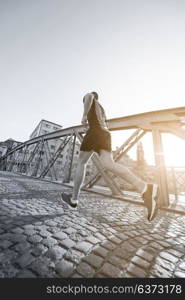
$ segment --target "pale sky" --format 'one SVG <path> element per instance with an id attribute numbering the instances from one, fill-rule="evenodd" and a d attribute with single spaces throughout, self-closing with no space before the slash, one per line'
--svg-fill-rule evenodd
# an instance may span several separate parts
<path id="1" fill-rule="evenodd" d="M 1 101 L 0 114 L 1 125 L 0 130 L 0 141 L 10 138 L 21 141 L 26 141 L 30 134 L 42 118 L 67 127 L 80 124 L 83 108 L 82 99 L 84 94 L 94 90 L 98 92 L 108 118 L 120 117 L 147 111 L 181 106 L 185 106 L 185 0 L 179 0 L 30 0 L 0 0 L 0 97 Z"/>

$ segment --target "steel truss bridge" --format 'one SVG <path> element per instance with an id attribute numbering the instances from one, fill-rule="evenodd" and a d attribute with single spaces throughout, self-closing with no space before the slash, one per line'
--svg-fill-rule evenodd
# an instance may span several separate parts
<path id="1" fill-rule="evenodd" d="M 33 138 L 15 147 L 0 159 L 0 170 L 19 173 L 25 176 L 29 176 L 58 183 L 69 186 L 74 160 L 74 150 L 77 139 L 80 143 L 87 128 L 81 125 L 55 131 L 44 135 Z M 179 213 L 185 213 L 183 210 L 169 207 L 169 184 L 167 176 L 167 169 L 165 163 L 163 150 L 162 135 L 168 133 L 185 140 L 185 130 L 183 127 L 185 124 L 185 107 L 184 107 L 149 112 L 127 116 L 108 120 L 108 126 L 110 131 L 122 131 L 132 129 L 132 133 L 114 153 L 114 160 L 118 161 L 148 132 L 152 132 L 153 142 L 153 146 L 155 158 L 155 181 L 159 183 L 160 189 L 159 207 L 160 209 Z M 108 197 L 113 197 L 120 200 L 130 201 L 137 204 L 143 205 L 143 201 L 131 197 L 131 200 L 125 196 L 125 191 L 122 190 L 110 172 L 103 168 L 97 154 L 95 152 L 91 158 L 93 163 L 96 167 L 97 171 L 89 181 L 84 184 L 83 190 L 106 195 Z M 57 177 L 55 168 L 57 160 L 61 157 L 66 148 L 70 143 L 70 160 L 67 167 L 65 165 L 65 171 L 68 175 L 64 182 L 59 181 Z M 60 139 L 61 143 L 57 148 L 52 154 L 49 147 L 49 141 Z M 105 191 L 102 189 L 97 189 L 97 184 L 100 178 L 103 178 L 107 188 Z M 45 156 L 46 164 L 41 167 L 42 156 Z M 36 159 L 34 170 L 30 173 L 32 162 Z M 175 196 L 178 196 L 177 186 L 174 179 L 175 189 Z M 21 152 L 21 160 L 18 158 Z M 173 180 L 175 176 L 173 172 L 173 176 Z M 185 185 L 185 182 L 180 185 Z"/>

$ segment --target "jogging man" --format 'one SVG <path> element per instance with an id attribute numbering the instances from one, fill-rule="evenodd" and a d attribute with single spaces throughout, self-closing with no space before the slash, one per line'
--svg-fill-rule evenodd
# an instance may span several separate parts
<path id="1" fill-rule="evenodd" d="M 98 100 L 98 95 L 96 92 L 92 92 L 85 95 L 83 99 L 84 105 L 84 111 L 81 123 L 85 125 L 88 124 L 89 128 L 86 133 L 81 144 L 79 158 L 77 166 L 75 178 L 74 182 L 74 186 L 72 195 L 64 193 L 62 194 L 62 198 L 70 207 L 75 208 L 78 204 L 78 200 L 80 189 L 83 183 L 85 175 L 86 165 L 93 152 L 96 152 L 99 156 L 100 161 L 104 168 L 121 177 L 126 181 L 132 184 L 142 196 L 145 205 L 147 209 L 148 215 L 148 220 L 151 221 L 156 216 L 157 206 L 156 202 L 158 195 L 158 184 L 150 184 L 145 182 L 135 175 L 126 167 L 114 161 L 112 155 L 111 140 L 111 136 L 106 123 L 106 117 L 105 112 L 103 108 L 100 104 Z"/>

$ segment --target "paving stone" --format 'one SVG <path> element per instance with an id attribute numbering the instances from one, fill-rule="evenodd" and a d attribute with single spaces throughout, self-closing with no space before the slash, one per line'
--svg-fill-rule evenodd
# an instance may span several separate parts
<path id="1" fill-rule="evenodd" d="M 106 239 L 106 237 L 100 233 L 98 232 L 97 231 L 94 235 L 97 239 L 101 240 L 101 241 Z"/>
<path id="2" fill-rule="evenodd" d="M 145 260 L 148 260 L 146 261 L 151 262 L 153 259 L 155 257 L 146 251 L 142 249 L 140 249 L 136 252 L 136 256 L 137 254 L 139 256 Z"/>
<path id="3" fill-rule="evenodd" d="M 128 242 L 124 242 L 121 246 L 121 248 L 128 252 L 132 252 L 135 251 L 135 247 L 134 247 Z"/>
<path id="4" fill-rule="evenodd" d="M 24 234 L 28 236 L 35 235 L 36 233 L 36 231 L 32 229 L 25 229 L 24 232 Z"/>
<path id="5" fill-rule="evenodd" d="M 3 240 L 5 241 L 0 241 L 0 246 L 2 249 L 6 249 L 10 247 L 12 244 L 12 242 L 7 240 Z"/>
<path id="6" fill-rule="evenodd" d="M 72 228 L 74 227 L 70 227 L 66 229 L 64 229 L 64 232 L 68 234 L 72 234 L 72 233 L 76 232 L 76 229 Z"/>
<path id="7" fill-rule="evenodd" d="M 130 273 L 126 272 L 125 271 L 125 275 L 122 277 L 127 278 L 135 278 L 136 276 Z"/>
<path id="8" fill-rule="evenodd" d="M 176 234 L 175 233 L 170 231 L 169 229 L 165 235 L 166 237 L 170 237 L 175 238 L 176 236 Z"/>
<path id="9" fill-rule="evenodd" d="M 8 264 L 4 267 L 6 267 L 6 270 L 2 273 L 0 270 L 0 277 L 3 278 L 15 278 L 17 274 L 19 271 L 20 270 L 11 265 Z"/>
<path id="10" fill-rule="evenodd" d="M 86 241 L 92 244 L 96 244 L 99 243 L 99 239 L 96 238 L 92 236 L 90 236 L 86 238 Z"/>
<path id="11" fill-rule="evenodd" d="M 108 239 L 113 243 L 117 245 L 121 244 L 122 242 L 123 241 L 115 236 L 111 237 Z"/>
<path id="12" fill-rule="evenodd" d="M 28 250 L 29 248 L 30 250 L 31 244 L 27 242 L 25 242 L 23 243 L 16 244 L 16 246 L 14 246 L 14 248 L 16 251 L 21 253 L 22 254 Z"/>
<path id="13" fill-rule="evenodd" d="M 9 249 L 6 249 L 2 252 L 0 252 L 0 260 L 1 264 L 6 264 L 11 262 L 9 261 L 13 261 L 14 262 L 18 256 L 18 253 L 14 251 Z"/>
<path id="14" fill-rule="evenodd" d="M 90 254 L 84 258 L 83 257 L 83 261 L 87 262 L 89 264 L 95 268 L 98 269 L 96 268 L 100 268 L 101 264 L 102 266 L 103 260 L 101 257 L 94 254 Z"/>
<path id="15" fill-rule="evenodd" d="M 142 244 L 134 239 L 130 239 L 132 240 L 129 240 L 129 243 L 135 248 L 139 248 L 141 245 Z"/>
<path id="16" fill-rule="evenodd" d="M 178 258 L 172 255 L 167 252 L 164 252 L 164 251 L 160 253 L 160 256 L 169 261 L 175 264 L 176 262 L 177 264 Z"/>
<path id="17" fill-rule="evenodd" d="M 58 228 L 56 227 L 48 227 L 47 230 L 48 231 L 52 234 L 54 234 L 58 232 Z"/>
<path id="18" fill-rule="evenodd" d="M 155 264 L 150 271 L 150 274 L 155 278 L 168 278 L 172 277 L 172 272 L 168 270 L 167 270 L 161 266 L 157 264 Z"/>
<path id="19" fill-rule="evenodd" d="M 143 237 L 135 237 L 135 240 L 142 244 L 144 244 L 148 243 L 148 240 Z"/>
<path id="20" fill-rule="evenodd" d="M 57 223 L 51 220 L 47 221 L 44 223 L 49 226 L 57 226 Z"/>
<path id="21" fill-rule="evenodd" d="M 92 244 L 91 244 L 87 242 L 82 242 L 84 241 L 77 243 L 75 246 L 76 249 L 85 253 L 86 253 L 92 248 Z"/>
<path id="22" fill-rule="evenodd" d="M 40 236 L 45 237 L 49 237 L 53 234 L 51 232 L 44 230 L 46 231 L 42 230 L 39 232 L 39 234 Z"/>
<path id="23" fill-rule="evenodd" d="M 148 269 L 150 267 L 150 263 L 143 259 L 138 256 L 134 256 L 131 261 L 133 264 L 137 265 L 142 268 L 144 269 Z"/>
<path id="24" fill-rule="evenodd" d="M 155 233 L 150 236 L 152 236 L 154 240 L 162 240 L 165 238 L 163 236 Z"/>
<path id="25" fill-rule="evenodd" d="M 65 277 L 66 278 L 68 277 L 73 273 L 74 269 L 74 265 L 70 262 L 64 259 L 63 260 L 56 264 L 56 270 L 61 277 Z"/>
<path id="26" fill-rule="evenodd" d="M 35 262 L 34 260 L 29 267 L 35 274 L 35 271 L 38 275 L 38 277 L 45 278 L 45 277 L 50 278 L 54 277 L 55 273 L 54 275 L 53 271 L 55 267 L 54 263 L 48 258 L 46 257 L 40 257 L 36 259 L 35 258 Z"/>
<path id="27" fill-rule="evenodd" d="M 145 271 L 139 267 L 137 267 L 134 263 L 133 265 L 132 263 L 128 266 L 127 271 L 136 277 L 141 278 L 145 278 L 147 275 L 146 271 Z"/>
<path id="28" fill-rule="evenodd" d="M 164 247 L 160 245 L 160 244 L 156 242 L 152 242 L 151 244 L 150 242 L 150 247 L 154 247 L 153 248 L 159 251 L 164 249 Z"/>
<path id="29" fill-rule="evenodd" d="M 67 250 L 59 246 L 55 246 L 51 248 L 46 252 L 46 256 L 54 260 L 57 260 L 62 258 L 67 251 L 65 251 Z"/>
<path id="30" fill-rule="evenodd" d="M 25 242 L 26 240 L 26 236 L 23 234 L 15 234 L 11 237 L 11 241 L 15 243 L 20 242 Z"/>
<path id="31" fill-rule="evenodd" d="M 127 230 L 126 234 L 130 237 L 132 238 L 135 237 L 137 236 L 132 232 L 128 232 Z"/>
<path id="32" fill-rule="evenodd" d="M 174 274 L 175 277 L 180 278 L 185 278 L 185 272 L 180 271 L 176 271 Z"/>
<path id="33" fill-rule="evenodd" d="M 98 229 L 94 227 L 90 226 L 88 226 L 88 230 L 89 230 L 95 233 L 96 231 L 97 233 Z"/>
<path id="34" fill-rule="evenodd" d="M 16 260 L 16 263 L 22 268 L 24 268 L 30 265 L 34 260 L 35 259 L 33 255 L 32 255 L 28 252 L 24 254 Z"/>
<path id="35" fill-rule="evenodd" d="M 121 273 L 119 269 L 113 265 L 109 263 L 105 263 L 102 267 L 100 271 L 103 274 L 108 277 L 115 278 L 119 277 Z"/>
<path id="36" fill-rule="evenodd" d="M 48 226 L 47 226 L 44 224 L 36 226 L 36 230 L 41 231 L 47 231 Z M 44 214 L 45 213 L 39 210 L 40 213 Z"/>
<path id="37" fill-rule="evenodd" d="M 158 254 L 158 250 L 157 252 L 156 249 L 152 247 L 150 247 L 150 244 L 148 245 L 143 246 L 143 250 L 152 255 L 155 256 Z"/>
<path id="38" fill-rule="evenodd" d="M 184 243 L 184 241 L 182 237 L 176 237 L 174 240 L 178 243 Z"/>
<path id="39" fill-rule="evenodd" d="M 108 229 L 111 233 L 116 234 L 118 232 L 114 229 L 109 227 Z"/>
<path id="40" fill-rule="evenodd" d="M 178 243 L 174 238 L 167 238 L 166 241 L 167 242 L 172 246 L 175 245 L 173 246 L 179 245 L 179 241 Z"/>
<path id="41" fill-rule="evenodd" d="M 124 233 L 117 233 L 116 235 L 120 240 L 125 241 L 129 239 L 129 236 Z"/>
<path id="42" fill-rule="evenodd" d="M 77 264 L 78 263 L 79 263 L 84 256 L 84 253 L 81 252 L 77 250 L 73 249 L 69 249 L 64 256 L 66 259 L 71 261 Z"/>
<path id="43" fill-rule="evenodd" d="M 183 236 L 178 237 L 180 238 L 180 242 L 181 242 L 185 243 L 185 237 Z M 179 230 L 179 235 L 181 233 Z"/>
<path id="44" fill-rule="evenodd" d="M 87 237 L 88 236 L 88 232 L 85 231 L 85 230 L 82 230 L 78 231 L 78 233 L 79 234 L 83 237 Z"/>
<path id="45" fill-rule="evenodd" d="M 149 235 L 144 235 L 141 237 L 139 238 L 142 238 L 146 241 L 153 241 L 153 238 Z"/>
<path id="46" fill-rule="evenodd" d="M 34 244 L 40 243 L 42 241 L 42 237 L 38 235 L 33 235 L 29 237 L 28 236 L 28 241 Z"/>
<path id="47" fill-rule="evenodd" d="M 36 244 L 38 245 L 34 245 L 34 247 L 31 251 L 33 255 L 38 256 L 42 255 L 49 249 L 47 247 L 41 244 Z"/>
<path id="48" fill-rule="evenodd" d="M 138 230 L 138 234 L 140 235 L 144 235 L 148 232 L 145 230 L 144 230 L 140 229 L 142 230 Z"/>
<path id="49" fill-rule="evenodd" d="M 95 253 L 93 254 L 96 254 L 104 258 L 108 255 L 109 251 L 104 248 L 100 246 L 96 246 L 98 247 L 94 248 L 93 252 Z"/>
<path id="50" fill-rule="evenodd" d="M 157 257 L 155 262 L 162 267 L 167 270 L 172 271 L 174 270 L 175 266 L 176 265 L 172 262 L 170 262 L 170 261 L 160 257 L 159 255 L 158 257 Z"/>
<path id="51" fill-rule="evenodd" d="M 132 234 L 133 233 L 135 237 L 139 235 L 138 231 L 136 230 L 132 230 Z M 135 228 L 133 227 L 133 229 L 137 229 Z"/>
<path id="52" fill-rule="evenodd" d="M 178 257 L 179 258 L 180 258 L 185 254 L 175 249 L 167 249 L 166 251 L 174 256 Z"/>
<path id="53" fill-rule="evenodd" d="M 42 241 L 44 245 L 50 248 L 57 244 L 57 241 L 54 239 L 50 237 L 49 237 L 45 239 L 42 240 L 44 241 Z"/>
<path id="54" fill-rule="evenodd" d="M 29 270 L 24 270 L 22 271 L 16 275 L 16 278 L 36 278 L 37 277 L 34 273 Z"/>
<path id="55" fill-rule="evenodd" d="M 88 264 L 84 262 L 81 262 L 76 269 L 76 271 L 82 275 L 84 276 L 82 277 L 88 278 L 92 278 L 94 276 L 95 272 L 94 268 L 93 268 Z"/>
<path id="56" fill-rule="evenodd" d="M 18 227 L 11 230 L 11 231 L 15 233 L 19 233 L 20 234 L 24 232 L 24 230 L 22 228 Z"/>
<path id="57" fill-rule="evenodd" d="M 30 224 L 26 224 L 28 225 L 24 225 L 24 229 L 34 229 L 34 225 Z"/>
<path id="58" fill-rule="evenodd" d="M 116 250 L 112 253 L 115 253 L 113 254 L 121 258 L 126 259 L 133 254 L 127 251 L 127 250 L 122 247 L 120 247 L 116 248 Z"/>
<path id="59" fill-rule="evenodd" d="M 171 244 L 166 242 L 167 241 L 158 241 L 159 244 L 164 248 L 168 248 L 172 245 Z"/>
<path id="60" fill-rule="evenodd" d="M 116 248 L 116 245 L 112 243 L 110 241 L 106 241 L 104 242 L 100 245 L 108 250 L 112 250 Z"/>
<path id="61" fill-rule="evenodd" d="M 127 261 L 118 257 L 114 255 L 112 256 L 108 259 L 108 263 L 109 262 L 114 265 L 121 269 L 124 269 L 126 267 L 127 263 Z"/>
<path id="62" fill-rule="evenodd" d="M 68 238 L 66 239 L 64 239 L 59 241 L 60 245 L 64 246 L 66 248 L 72 248 L 75 244 L 76 243 L 72 240 Z"/>
<path id="63" fill-rule="evenodd" d="M 184 260 L 181 264 L 180 262 L 179 268 L 183 270 L 184 272 L 185 270 L 185 264 Z"/>

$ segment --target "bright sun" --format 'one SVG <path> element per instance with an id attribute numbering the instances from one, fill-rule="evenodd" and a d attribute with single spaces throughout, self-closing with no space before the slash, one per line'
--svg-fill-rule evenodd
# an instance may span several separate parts
<path id="1" fill-rule="evenodd" d="M 163 143 L 163 147 L 165 158 L 165 162 L 166 166 L 183 167 L 185 167 L 185 140 L 183 140 L 170 134 L 163 134 L 162 137 Z M 145 158 L 148 164 L 154 165 L 155 163 L 153 151 L 153 144 L 152 135 L 151 133 L 147 133 L 141 140 L 143 145 L 144 150 Z M 112 132 L 112 138 L 113 150 L 120 146 L 132 133 L 131 129 L 128 131 L 124 131 Z M 134 146 L 128 153 L 131 158 L 136 159 L 136 146 Z"/>

